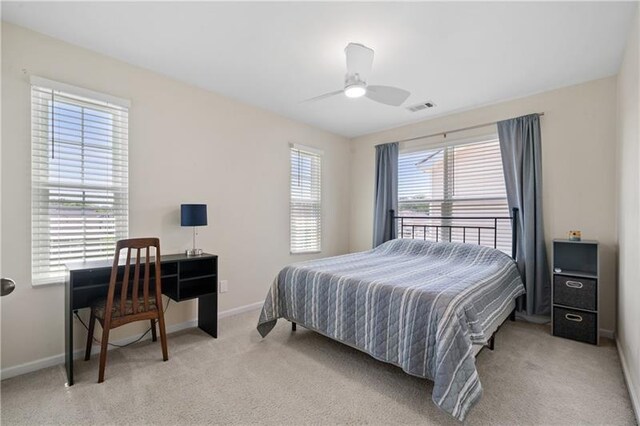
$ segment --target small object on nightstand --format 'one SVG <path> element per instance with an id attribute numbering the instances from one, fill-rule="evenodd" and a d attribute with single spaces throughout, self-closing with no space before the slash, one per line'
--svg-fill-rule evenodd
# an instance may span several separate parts
<path id="1" fill-rule="evenodd" d="M 573 231 L 569 231 L 568 236 L 569 241 L 581 241 L 581 231 L 575 230 L 571 230 Z"/>
<path id="2" fill-rule="evenodd" d="M 562 269 L 560 268 L 556 268 L 558 267 L 554 268 L 554 272 L 557 273 L 561 273 L 562 271 Z"/>
<path id="3" fill-rule="evenodd" d="M 195 256 L 202 255 L 203 253 L 202 249 L 196 248 L 196 226 L 207 226 L 207 204 L 181 204 L 181 226 L 189 226 L 193 227 L 193 248 L 185 250 L 185 254 L 188 256 Z"/>

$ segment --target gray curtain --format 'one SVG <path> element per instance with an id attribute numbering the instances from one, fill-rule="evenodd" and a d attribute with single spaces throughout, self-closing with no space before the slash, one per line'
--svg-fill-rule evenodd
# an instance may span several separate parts
<path id="1" fill-rule="evenodd" d="M 375 188 L 374 217 L 373 242 L 373 248 L 396 237 L 396 227 L 391 225 L 391 219 L 389 211 L 392 209 L 397 212 L 398 186 L 398 143 L 391 143 L 376 146 L 376 165 Z"/>
<path id="2" fill-rule="evenodd" d="M 518 310 L 523 311 L 528 315 L 550 315 L 550 281 L 544 235 L 542 212 L 541 141 L 540 121 L 538 113 L 497 122 L 509 208 L 519 208 L 518 227 L 517 263 L 527 291 L 518 302 Z"/>

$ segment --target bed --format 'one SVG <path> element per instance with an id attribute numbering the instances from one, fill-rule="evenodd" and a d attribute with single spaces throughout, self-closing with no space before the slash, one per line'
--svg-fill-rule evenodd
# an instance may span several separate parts
<path id="1" fill-rule="evenodd" d="M 515 299 L 526 292 L 513 259 L 503 252 L 494 248 L 466 242 L 434 241 L 412 238 L 399 238 L 385 243 L 369 251 L 298 263 L 286 267 L 278 274 L 269 291 L 259 318 L 258 331 L 264 338 L 272 329 L 280 317 L 317 332 L 362 351 L 379 360 L 396 365 L 409 374 L 434 381 L 432 400 L 439 407 L 462 422 L 481 394 L 481 386 L 475 366 L 475 355 L 485 345 L 492 347 L 495 331 L 514 311 Z M 404 228 L 400 228 L 400 235 L 405 236 Z"/>

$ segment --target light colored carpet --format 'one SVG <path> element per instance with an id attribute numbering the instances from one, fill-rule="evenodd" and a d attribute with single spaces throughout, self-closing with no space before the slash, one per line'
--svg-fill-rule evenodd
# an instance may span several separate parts
<path id="1" fill-rule="evenodd" d="M 358 351 L 300 327 L 292 334 L 289 323 L 282 320 L 267 338 L 261 339 L 255 329 L 258 311 L 222 319 L 217 341 L 195 328 L 168 336 L 170 361 L 162 362 L 159 343 L 143 342 L 127 348 L 110 351 L 105 383 L 97 384 L 97 356 L 89 362 L 76 361 L 76 385 L 65 389 L 65 373 L 62 365 L 3 381 L 1 387 L 1 424 L 109 423 L 198 424 L 348 424 L 459 424 L 431 403 L 432 385 L 429 381 L 409 376 L 396 367 L 379 362 Z M 508 321 L 497 335 L 495 351 L 483 350 L 476 359 L 484 392 L 482 398 L 469 414 L 468 424 L 635 424 L 617 353 L 611 341 L 597 347 L 549 336 L 547 326 Z"/>

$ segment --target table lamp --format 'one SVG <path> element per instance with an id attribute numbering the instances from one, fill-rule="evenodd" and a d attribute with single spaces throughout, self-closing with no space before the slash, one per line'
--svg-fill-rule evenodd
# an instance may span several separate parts
<path id="1" fill-rule="evenodd" d="M 196 226 L 207 226 L 207 204 L 181 204 L 181 226 L 189 226 L 193 227 L 193 248 L 185 250 L 186 256 L 195 256 L 200 255 L 203 253 L 202 249 L 196 248 Z"/>

